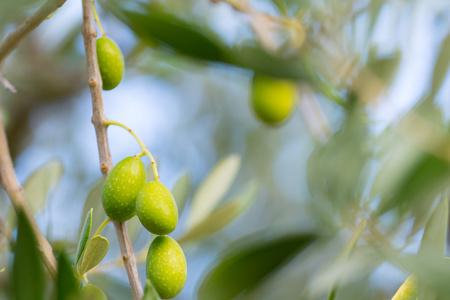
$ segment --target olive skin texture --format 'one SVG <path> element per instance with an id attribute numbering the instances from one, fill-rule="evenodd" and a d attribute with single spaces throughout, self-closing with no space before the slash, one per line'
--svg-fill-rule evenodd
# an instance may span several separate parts
<path id="1" fill-rule="evenodd" d="M 251 101 L 250 99 L 251 106 L 258 119 L 270 125 L 278 124 L 288 119 L 288 118 L 293 112 L 295 108 L 296 90 L 296 86 L 293 81 L 269 77 L 255 73 L 251 85 Z"/>
<path id="2" fill-rule="evenodd" d="M 124 61 L 122 53 L 120 49 L 116 43 L 111 39 L 107 37 L 103 37 L 96 40 L 97 55 L 99 66 L 100 71 L 103 83 L 103 90 L 110 90 L 116 87 L 121 81 L 123 77 L 124 71 Z"/>
<path id="3" fill-rule="evenodd" d="M 90 284 L 85 286 L 80 290 L 79 297 L 76 298 L 79 300 L 108 300 L 106 295 L 103 291 L 102 289 L 95 285 Z"/>
<path id="4" fill-rule="evenodd" d="M 187 266 L 185 256 L 179 244 L 172 238 L 168 236 L 158 236 L 153 241 L 149 248 L 146 263 L 146 274 L 148 279 L 150 280 L 162 299 L 170 299 L 176 296 L 183 288 L 185 284 L 187 276 Z"/>
<path id="5" fill-rule="evenodd" d="M 178 220 L 178 212 L 176 203 L 169 189 L 161 183 L 157 181 L 146 183 L 137 196 L 136 203 L 136 207 L 137 215 L 142 225 L 150 232 L 157 235 L 165 235 L 171 233 L 176 228 Z"/>
<path id="6" fill-rule="evenodd" d="M 419 298 L 418 283 L 416 278 L 414 275 L 410 275 L 400 287 L 396 293 L 393 297 L 392 300 L 415 300 Z"/>
<path id="7" fill-rule="evenodd" d="M 136 157 L 127 157 L 115 165 L 107 177 L 104 184 L 102 192 L 102 203 L 105 211 L 109 218 L 118 222 L 123 222 L 133 217 L 136 213 L 136 198 L 139 192 L 146 182 L 147 178 L 145 167 L 141 160 Z"/>

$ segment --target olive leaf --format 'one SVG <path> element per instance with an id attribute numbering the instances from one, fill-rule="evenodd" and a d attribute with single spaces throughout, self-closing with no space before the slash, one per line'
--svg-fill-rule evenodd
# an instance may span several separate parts
<path id="1" fill-rule="evenodd" d="M 96 235 L 90 239 L 83 254 L 83 255 L 78 267 L 78 273 L 81 277 L 87 272 L 98 264 L 105 256 L 108 250 L 109 246 L 109 242 L 106 238 L 99 235 Z"/>
<path id="2" fill-rule="evenodd" d="M 30 224 L 26 217 L 25 213 L 18 211 L 18 224 L 17 241 L 14 247 L 14 258 L 12 270 L 12 280 L 13 292 L 16 300 L 39 300 L 44 299 L 45 283 L 45 274 L 41 262 L 36 239 L 34 235 Z"/>
<path id="3" fill-rule="evenodd" d="M 65 252 L 62 252 L 58 259 L 58 273 L 56 283 L 57 296 L 56 300 L 66 300 L 70 297 L 77 294 L 78 290 L 78 286 L 77 281 L 73 272 L 72 265 L 69 260 Z"/>
<path id="4" fill-rule="evenodd" d="M 102 199 L 101 197 L 104 183 L 104 179 L 99 179 L 93 186 L 88 195 L 85 202 L 83 209 L 82 216 L 87 215 L 88 211 L 92 208 L 96 211 L 96 215 L 92 215 L 92 227 L 97 228 L 102 223 L 106 216 L 102 204 Z M 82 230 L 80 227 L 80 232 Z"/>
<path id="5" fill-rule="evenodd" d="M 447 236 L 448 218 L 448 202 L 447 197 L 443 197 L 443 198 L 435 209 L 433 213 L 430 217 L 426 224 L 421 243 L 419 251 L 419 255 L 430 255 L 444 257 L 445 255 L 445 248 Z"/>
<path id="6" fill-rule="evenodd" d="M 280 238 L 268 239 L 264 236 L 257 239 L 256 240 L 251 237 L 245 237 L 254 241 L 251 243 L 237 248 L 233 251 L 219 260 L 219 264 L 209 272 L 200 287 L 198 294 L 198 300 L 207 300 L 212 299 L 219 300 L 232 299 L 247 290 L 250 290 L 256 287 L 269 275 L 287 263 L 297 254 L 307 247 L 317 239 L 317 235 L 310 233 L 297 233 L 299 234 L 287 235 Z"/>
<path id="7" fill-rule="evenodd" d="M 183 236 L 178 241 L 180 244 L 192 241 L 213 233 L 221 229 L 230 223 L 242 213 L 253 201 L 258 191 L 259 185 L 256 181 L 252 181 L 242 189 L 238 195 L 213 211 L 200 223 L 191 229 Z"/>
<path id="8" fill-rule="evenodd" d="M 348 259 L 348 258 L 353 252 L 359 239 L 364 232 L 367 226 L 367 220 L 364 220 L 360 222 L 360 223 L 355 229 L 353 233 L 341 251 L 338 257 L 337 261 L 343 261 Z M 335 283 L 331 288 L 328 296 L 328 300 L 332 300 L 335 299 L 337 292 L 338 287 L 338 283 Z"/>
<path id="9" fill-rule="evenodd" d="M 193 196 L 190 211 L 186 223 L 187 228 L 191 228 L 201 223 L 206 218 L 222 199 L 228 191 L 236 176 L 240 167 L 241 159 L 239 155 L 235 154 L 231 154 L 218 162 L 214 168 L 204 180 Z"/>
<path id="10" fill-rule="evenodd" d="M 135 216 L 130 219 L 130 220 L 127 221 L 127 231 L 131 242 L 133 245 L 136 241 L 143 228 L 143 227 L 139 220 L 137 216 Z"/>
<path id="11" fill-rule="evenodd" d="M 147 279 L 145 287 L 145 291 L 144 296 L 142 300 L 159 300 L 161 299 L 159 295 L 153 285 L 149 279 Z"/>
<path id="12" fill-rule="evenodd" d="M 186 203 L 189 197 L 190 191 L 190 186 L 191 182 L 189 173 L 186 173 L 180 177 L 177 181 L 172 189 L 172 194 L 176 202 L 178 210 L 178 214 L 181 215 L 184 209 Z"/>
<path id="13" fill-rule="evenodd" d="M 91 230 L 92 224 L 92 219 L 93 209 L 91 208 L 88 212 L 86 216 L 85 220 L 80 236 L 76 254 L 76 264 L 78 263 L 86 247 L 87 242 L 88 242 Z"/>

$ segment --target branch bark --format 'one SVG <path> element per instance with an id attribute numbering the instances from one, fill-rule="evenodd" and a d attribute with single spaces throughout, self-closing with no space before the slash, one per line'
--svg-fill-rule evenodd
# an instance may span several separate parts
<path id="1" fill-rule="evenodd" d="M 52 251 L 52 247 L 51 246 L 39 228 L 29 207 L 25 197 L 24 191 L 18 181 L 13 167 L 13 163 L 10 154 L 5 129 L 3 124 L 1 104 L 0 105 L 0 177 L 3 187 L 8 195 L 13 206 L 16 212 L 22 210 L 30 222 L 32 228 L 37 240 L 38 246 L 42 256 L 43 261 L 52 277 L 56 280 L 57 272 L 57 263 Z"/>
<path id="2" fill-rule="evenodd" d="M 108 143 L 106 119 L 104 113 L 102 95 L 102 82 L 98 64 L 96 49 L 96 38 L 97 34 L 94 23 L 92 1 L 90 0 L 82 0 L 83 10 L 83 25 L 82 30 L 85 48 L 90 89 L 92 98 L 93 112 L 92 122 L 95 128 L 97 140 L 100 165 L 101 172 L 105 178 L 113 166 Z M 129 237 L 127 233 L 126 224 L 121 222 L 113 222 L 116 232 L 124 264 L 129 280 L 134 300 L 141 300 L 143 296 L 143 290 L 137 270 L 136 260 Z"/>
<path id="3" fill-rule="evenodd" d="M 38 10 L 29 17 L 20 25 L 13 31 L 7 35 L 7 36 L 0 44 L 0 68 L 8 55 L 16 48 L 20 41 L 38 26 L 53 12 L 64 4 L 66 0 L 47 0 Z"/>

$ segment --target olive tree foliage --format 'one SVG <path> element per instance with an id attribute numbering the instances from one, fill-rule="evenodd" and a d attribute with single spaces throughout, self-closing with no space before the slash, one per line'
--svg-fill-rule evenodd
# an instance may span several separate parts
<path id="1" fill-rule="evenodd" d="M 103 0 L 95 3 L 108 36 L 115 40 L 124 53 L 126 70 L 123 84 L 144 79 L 154 80 L 181 95 L 178 104 L 187 115 L 193 105 L 195 112 L 176 120 L 170 128 L 170 146 L 149 148 L 163 167 L 175 168 L 172 177 L 162 179 L 170 188 L 177 205 L 179 217 L 178 229 L 171 235 L 185 252 L 188 266 L 186 286 L 176 299 L 447 299 L 450 292 L 450 265 L 446 256 L 450 170 L 448 119 L 448 73 L 450 62 L 450 5 L 439 1 L 384 1 L 292 0 L 236 1 L 231 0 L 135 1 Z M 81 163 L 66 167 L 61 160 L 51 159 L 21 182 L 29 208 L 53 250 L 57 265 L 53 276 L 39 249 L 40 241 L 29 215 L 13 209 L 4 192 L 0 202 L 0 299 L 71 299 L 88 282 L 99 286 L 110 299 L 133 299 L 112 226 L 101 229 L 106 216 L 100 200 L 104 182 L 97 167 L 94 184 Z M 64 28 L 65 36 L 51 49 L 40 42 L 41 26 L 51 27 L 69 1 L 22 40 L 0 67 L 3 86 L 0 91 L 5 126 L 12 158 L 20 166 L 20 158 L 33 144 L 33 128 L 28 124 L 36 111 L 48 109 L 55 103 L 69 109 L 75 99 L 85 96 L 89 84 L 80 30 L 83 20 Z M 294 82 L 297 88 L 296 111 L 287 122 L 276 126 L 263 124 L 255 117 L 249 104 L 254 74 Z M 54 195 L 65 187 L 64 178 L 70 177 L 85 195 L 68 199 L 79 206 L 78 224 L 71 224 L 71 237 L 53 239 L 50 232 L 59 226 L 49 213 L 51 204 L 62 200 Z M 146 254 L 153 237 L 135 217 L 125 222 L 145 292 L 144 299 L 160 299 L 152 283 L 145 280 Z M 0 1 L 0 33 L 4 40 L 43 4 L 41 0 Z M 429 36 L 428 58 L 417 57 L 418 37 Z M 185 167 L 178 163 L 191 152 L 202 158 Z M 423 87 L 418 87 L 413 76 L 417 72 Z M 197 77 L 196 91 L 187 87 Z M 67 147 L 83 145 L 78 139 Z M 76 154 L 66 149 L 71 159 L 76 160 Z M 201 123 L 211 119 L 210 128 Z"/>

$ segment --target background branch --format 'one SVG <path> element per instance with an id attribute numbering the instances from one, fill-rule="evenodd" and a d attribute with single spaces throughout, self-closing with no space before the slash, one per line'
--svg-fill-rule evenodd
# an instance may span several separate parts
<path id="1" fill-rule="evenodd" d="M 97 59 L 96 48 L 96 39 L 97 33 L 94 26 L 93 9 L 91 0 L 83 0 L 83 26 L 82 30 L 85 48 L 90 89 L 92 98 L 93 112 L 92 122 L 95 128 L 97 139 L 100 167 L 103 177 L 107 176 L 113 165 L 110 153 L 107 136 L 107 126 L 103 108 L 102 91 L 102 82 Z M 113 222 L 117 235 L 123 261 L 129 280 L 132 293 L 135 300 L 140 300 L 143 296 L 143 290 L 137 270 L 136 259 L 127 232 L 125 223 Z"/>
<path id="2" fill-rule="evenodd" d="M 3 188 L 6 192 L 16 212 L 21 210 L 24 212 L 30 223 L 37 240 L 38 246 L 42 256 L 43 261 L 52 277 L 56 280 L 57 270 L 57 265 L 56 260 L 53 254 L 51 246 L 39 228 L 29 207 L 25 197 L 24 191 L 18 181 L 13 167 L 13 163 L 10 154 L 6 135 L 2 117 L 2 109 L 0 103 L 0 177 Z"/>

